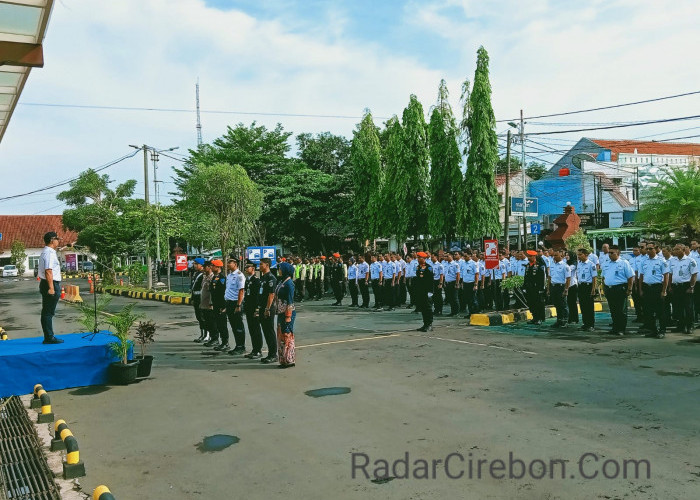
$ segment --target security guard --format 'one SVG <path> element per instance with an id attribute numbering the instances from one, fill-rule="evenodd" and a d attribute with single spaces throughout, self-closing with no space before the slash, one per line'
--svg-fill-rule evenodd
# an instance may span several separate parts
<path id="1" fill-rule="evenodd" d="M 357 265 L 357 275 L 359 288 L 362 299 L 362 303 L 359 308 L 369 308 L 369 287 L 368 287 L 370 271 L 370 267 L 365 260 L 364 256 L 362 255 L 358 256 L 359 263 Z"/>
<path id="2" fill-rule="evenodd" d="M 203 345 L 207 347 L 214 347 L 218 351 L 224 351 L 228 349 L 228 336 L 229 338 L 226 310 L 226 301 L 225 296 L 226 282 L 226 278 L 222 272 L 223 262 L 219 258 L 211 261 L 213 275 L 209 284 L 210 288 L 212 311 L 213 317 L 216 323 L 217 333 L 217 340 L 211 340 Z M 221 344 L 217 341 L 221 339 Z"/>
<path id="3" fill-rule="evenodd" d="M 351 303 L 350 307 L 359 307 L 358 298 L 359 294 L 358 275 L 358 268 L 354 258 L 350 257 L 348 264 L 347 273 L 348 284 L 351 298 Z"/>
<path id="4" fill-rule="evenodd" d="M 678 308 L 677 323 L 678 331 L 682 333 L 691 334 L 693 330 L 694 316 L 694 291 L 698 273 L 698 266 L 697 262 L 685 253 L 682 246 L 675 246 L 674 253 L 678 260 L 673 272 L 672 277 L 674 292 L 674 309 Z"/>
<path id="5" fill-rule="evenodd" d="M 644 262 L 644 266 L 638 271 L 639 284 L 641 288 L 640 298 L 645 302 L 643 308 L 645 315 L 644 324 L 640 331 L 646 333 L 646 336 L 660 338 L 665 336 L 667 326 L 664 311 L 664 303 L 666 299 L 667 288 L 669 283 L 669 273 L 670 267 L 668 262 L 664 260 L 661 255 L 657 255 L 654 248 L 650 248 L 647 252 L 647 258 Z M 657 320 L 659 324 L 659 328 L 657 328 Z"/>
<path id="6" fill-rule="evenodd" d="M 568 304 L 568 295 L 571 282 L 571 270 L 567 262 L 563 259 L 562 250 L 554 250 L 553 251 L 553 263 L 550 265 L 549 270 L 550 296 L 556 309 L 557 316 L 557 320 L 552 326 L 552 328 L 562 328 L 566 326 L 569 317 Z"/>
<path id="7" fill-rule="evenodd" d="M 202 289 L 202 283 L 204 275 L 203 265 L 205 261 L 203 258 L 199 257 L 194 259 L 193 266 L 194 272 L 191 287 L 191 304 L 193 305 L 196 319 L 199 325 L 200 333 L 200 337 L 194 340 L 194 342 L 200 343 L 208 340 L 208 337 L 205 318 L 200 308 Z"/>
<path id="8" fill-rule="evenodd" d="M 460 280 L 460 268 L 458 263 L 453 258 L 452 254 L 447 253 L 445 257 L 447 262 L 443 265 L 443 272 L 444 276 L 443 280 L 445 291 L 445 299 L 450 305 L 450 317 L 456 316 L 459 312 L 460 308 L 458 297 L 458 287 Z"/>
<path id="9" fill-rule="evenodd" d="M 578 261 L 576 268 L 576 274 L 578 286 L 577 290 L 582 319 L 582 325 L 581 330 L 588 332 L 593 331 L 595 324 L 594 303 L 594 299 L 597 281 L 597 271 L 596 266 L 589 258 L 589 251 L 584 248 L 580 248 L 577 253 Z"/>
<path id="10" fill-rule="evenodd" d="M 245 267 L 245 272 L 246 276 L 243 307 L 246 317 L 246 321 L 251 339 L 252 349 L 250 353 L 244 355 L 245 358 L 252 359 L 262 359 L 262 353 L 263 337 L 258 309 L 261 285 L 261 281 L 256 275 L 255 263 L 248 262 Z"/>
<path id="11" fill-rule="evenodd" d="M 608 255 L 610 259 L 602 268 L 602 274 L 604 281 L 604 288 L 610 309 L 613 324 L 611 334 L 623 336 L 626 332 L 627 322 L 627 312 L 628 298 L 632 292 L 634 277 L 634 273 L 628 261 L 619 258 L 619 247 L 614 245 L 609 248 Z"/>
<path id="12" fill-rule="evenodd" d="M 442 292 L 444 279 L 444 273 L 442 264 L 439 262 L 437 254 L 433 253 L 428 261 L 433 273 L 433 307 L 435 315 L 441 316 L 443 312 L 443 304 L 444 304 Z"/>
<path id="13" fill-rule="evenodd" d="M 544 295 L 546 291 L 546 265 L 537 261 L 538 253 L 533 250 L 527 250 L 528 264 L 525 270 L 524 282 L 523 287 L 525 291 L 528 306 L 533 318 L 529 323 L 536 325 L 541 325 L 545 319 L 545 312 Z"/>
<path id="14" fill-rule="evenodd" d="M 331 305 L 335 306 L 339 306 L 341 305 L 344 293 L 345 273 L 345 268 L 340 254 L 336 252 L 333 254 L 334 260 L 332 267 L 331 283 L 335 296 L 336 302 Z"/>
<path id="15" fill-rule="evenodd" d="M 430 300 L 434 284 L 434 279 L 433 274 L 430 268 L 426 263 L 427 253 L 423 252 L 417 252 L 418 266 L 416 272 L 415 284 L 416 300 L 416 307 L 422 314 L 423 326 L 416 331 L 426 332 L 432 330 L 433 314 Z"/>
<path id="16" fill-rule="evenodd" d="M 378 311 L 382 311 L 382 289 L 383 271 L 382 264 L 377 259 L 377 255 L 371 255 L 370 276 L 371 284 L 374 297 L 374 309 Z"/>

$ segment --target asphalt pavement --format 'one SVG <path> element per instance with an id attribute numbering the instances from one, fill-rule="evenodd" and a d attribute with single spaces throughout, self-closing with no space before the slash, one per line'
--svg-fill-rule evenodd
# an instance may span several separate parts
<path id="1" fill-rule="evenodd" d="M 298 304 L 296 321 L 297 367 L 285 370 L 214 352 L 192 342 L 198 332 L 191 307 L 136 300 L 138 309 L 159 326 L 152 352 L 156 358 L 152 376 L 128 387 L 111 386 L 71 389 L 52 393 L 53 405 L 77 437 L 88 474 L 81 482 L 87 491 L 106 483 L 117 498 L 208 499 L 289 497 L 311 499 L 427 499 L 464 498 L 579 499 L 602 498 L 683 499 L 696 497 L 700 481 L 700 451 L 698 447 L 700 404 L 700 331 L 691 336 L 672 333 L 662 340 L 608 335 L 528 326 L 470 327 L 464 319 L 436 318 L 434 332 L 419 333 L 420 317 L 406 309 L 379 313 L 330 306 L 331 300 Z M 12 338 L 39 336 L 40 299 L 36 282 L 0 282 L 0 323 Z M 74 305 L 60 304 L 54 325 L 57 332 L 79 332 Z M 114 298 L 108 309 L 113 312 L 132 299 Z M 606 326 L 610 316 L 597 313 L 597 324 Z"/>

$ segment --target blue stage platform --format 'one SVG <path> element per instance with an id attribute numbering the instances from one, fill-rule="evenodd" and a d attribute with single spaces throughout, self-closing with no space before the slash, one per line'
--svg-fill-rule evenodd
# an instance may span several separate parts
<path id="1" fill-rule="evenodd" d="M 91 340 L 81 338 L 86 334 L 78 333 L 56 336 L 64 341 L 64 344 L 43 345 L 43 337 L 8 340 L 0 342 L 0 397 L 32 393 L 34 384 L 41 383 L 46 391 L 51 391 L 74 387 L 105 384 L 107 380 L 108 365 L 116 360 L 110 353 L 108 344 L 116 339 L 108 332 L 103 330 Z"/>

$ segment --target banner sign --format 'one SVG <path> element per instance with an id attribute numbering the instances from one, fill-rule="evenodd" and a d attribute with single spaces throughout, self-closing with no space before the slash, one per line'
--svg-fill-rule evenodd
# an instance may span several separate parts
<path id="1" fill-rule="evenodd" d="M 176 254 L 175 257 L 175 270 L 178 271 L 186 271 L 188 268 L 188 264 L 187 255 L 185 254 Z"/>
<path id="2" fill-rule="evenodd" d="M 526 198 L 526 205 L 527 203 L 525 217 L 538 217 L 538 198 Z M 511 197 L 511 215 L 516 216 L 523 216 L 523 197 Z"/>
<path id="3" fill-rule="evenodd" d="M 261 258 L 267 258 L 271 259 L 271 267 L 275 268 L 277 264 L 276 257 L 276 247 L 248 247 L 246 250 L 246 257 L 247 261 L 253 262 L 258 266 Z"/>
<path id="4" fill-rule="evenodd" d="M 78 269 L 77 258 L 77 254 L 73 253 L 67 253 L 69 254 L 65 254 L 65 258 L 66 268 L 67 271 L 77 271 Z"/>
<path id="5" fill-rule="evenodd" d="M 499 265 L 498 240 L 484 240 L 485 249 L 484 253 L 485 257 L 485 268 L 490 270 L 498 267 Z"/>

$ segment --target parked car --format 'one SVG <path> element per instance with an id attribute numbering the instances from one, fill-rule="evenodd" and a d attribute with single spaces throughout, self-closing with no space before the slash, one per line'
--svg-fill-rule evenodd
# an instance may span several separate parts
<path id="1" fill-rule="evenodd" d="M 89 261 L 83 261 L 81 262 L 80 263 L 80 269 L 83 271 L 91 271 L 95 268 L 93 262 Z"/>
<path id="2" fill-rule="evenodd" d="M 17 277 L 18 275 L 18 271 L 16 266 L 14 265 L 5 265 L 2 270 L 2 277 Z"/>

